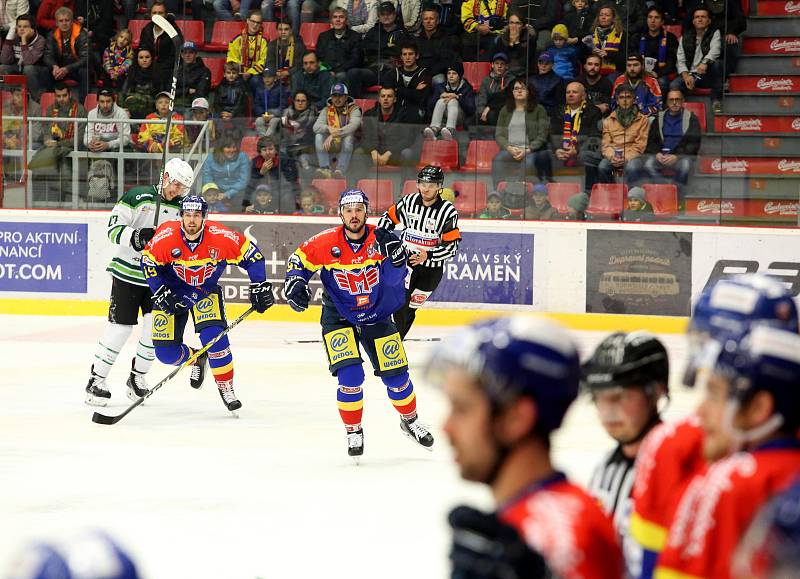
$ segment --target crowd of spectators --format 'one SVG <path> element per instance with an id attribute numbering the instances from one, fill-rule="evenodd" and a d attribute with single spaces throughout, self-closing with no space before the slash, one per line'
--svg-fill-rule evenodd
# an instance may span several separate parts
<path id="1" fill-rule="evenodd" d="M 254 192 L 269 187 L 271 211 L 301 212 L 301 197 L 314 179 L 344 178 L 351 185 L 382 170 L 396 169 L 403 181 L 413 178 L 426 141 L 456 141 L 462 161 L 469 141 L 494 140 L 499 149 L 492 158 L 486 207 L 475 207 L 474 216 L 498 218 L 553 215 L 541 188 L 561 174 L 584 179 L 572 205 L 581 206 L 597 183 L 675 183 L 683 200 L 702 136 L 698 119 L 684 107 L 686 97 L 699 88 L 710 88 L 713 112 L 719 112 L 725 74 L 732 72 L 746 22 L 738 0 L 639 3 L 628 0 L 546 0 L 528 3 L 521 0 L 322 0 L 215 0 L 212 8 L 201 1 L 91 2 L 82 0 L 7 1 L 0 21 L 2 74 L 25 74 L 32 106 L 47 92 L 68 90 L 79 107 L 89 91 L 98 96 L 80 145 L 91 151 L 130 150 L 159 154 L 167 138 L 162 124 L 119 125 L 107 132 L 100 124 L 117 119 L 162 119 L 167 115 L 175 46 L 159 27 L 149 21 L 135 38 L 128 20 L 161 14 L 174 24 L 179 18 L 205 19 L 209 30 L 216 20 L 240 20 L 241 32 L 229 40 L 222 77 L 216 84 L 201 46 L 192 40 L 182 43 L 170 150 L 185 153 L 196 141 L 201 127 L 181 124 L 182 119 L 213 121 L 208 130 L 215 143 L 202 172 L 204 183 L 214 183 L 222 195 L 218 206 L 239 212 L 254 203 Z M 302 23 L 323 20 L 330 22 L 310 50 L 300 33 Z M 4 147 L 19 146 L 19 127 L 4 128 Z M 47 126 L 27 141 L 33 151 L 47 144 Z M 250 159 L 241 148 L 247 135 L 262 137 Z M 42 113 L 86 117 L 81 110 L 57 108 Z M 465 64 L 481 63 L 478 76 L 467 74 Z M 266 33 L 264 23 L 278 20 L 273 33 Z M 4 104 L 4 112 L 14 106 L 13 98 Z"/>

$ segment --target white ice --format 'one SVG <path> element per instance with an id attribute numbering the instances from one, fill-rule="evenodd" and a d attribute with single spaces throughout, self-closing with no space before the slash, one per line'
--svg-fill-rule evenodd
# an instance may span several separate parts
<path id="1" fill-rule="evenodd" d="M 344 433 L 336 407 L 336 382 L 328 375 L 321 343 L 297 343 L 320 338 L 319 325 L 246 320 L 230 335 L 235 359 L 235 390 L 244 404 L 238 420 L 225 410 L 210 376 L 200 392 L 188 387 L 188 373 L 183 372 L 117 425 L 103 426 L 90 422 L 93 409 L 82 402 L 90 364 L 105 322 L 99 317 L 0 316 L 2 364 L 0 375 L 0 577 L 7 571 L 11 554 L 32 538 L 61 542 L 80 530 L 105 528 L 131 552 L 145 577 L 150 579 L 358 577 L 381 578 L 443 578 L 447 576 L 447 510 L 464 501 L 488 509 L 490 500 L 484 488 L 461 482 L 451 462 L 449 446 L 439 428 L 447 408 L 441 392 L 423 382 L 419 371 L 431 342 L 407 342 L 421 419 L 432 426 L 437 440 L 432 454 L 415 445 L 400 433 L 397 416 L 380 381 L 369 373 L 365 387 L 365 454 L 359 467 L 347 456 Z M 592 405 L 584 398 L 574 405 L 554 443 L 555 463 L 577 482 L 586 483 L 593 466 L 613 444 L 598 425 Z M 132 336 L 110 375 L 112 402 L 104 412 L 114 415 L 126 408 L 125 383 L 136 340 Z M 673 382 L 673 399 L 666 416 L 684 415 L 694 406 L 694 396 Z M 664 336 L 675 369 L 682 367 L 684 337 Z M 409 337 L 427 338 L 445 335 L 453 328 L 415 327 Z M 603 333 L 575 332 L 585 356 Z M 148 378 L 152 385 L 170 369 L 157 363 Z"/>

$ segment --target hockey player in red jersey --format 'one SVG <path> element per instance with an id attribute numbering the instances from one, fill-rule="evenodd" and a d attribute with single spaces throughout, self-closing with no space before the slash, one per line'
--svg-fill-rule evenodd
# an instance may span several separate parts
<path id="1" fill-rule="evenodd" d="M 800 420 L 800 339 L 797 334 L 766 326 L 757 326 L 741 338 L 728 338 L 722 343 L 714 341 L 707 345 L 712 370 L 698 411 L 704 434 L 704 452 L 709 459 L 718 459 L 701 475 L 695 476 L 682 496 L 671 524 L 665 548 L 659 558 L 655 573 L 656 579 L 688 578 L 726 579 L 731 576 L 732 557 L 736 546 L 757 512 L 772 496 L 786 489 L 800 474 L 800 442 L 797 437 Z M 741 450 L 725 457 L 731 439 Z"/>
<path id="2" fill-rule="evenodd" d="M 580 366 L 577 350 L 564 329 L 546 320 L 520 316 L 489 320 L 461 330 L 433 351 L 428 369 L 431 380 L 442 383 L 451 407 L 443 428 L 452 445 L 457 464 L 464 479 L 489 485 L 498 508 L 489 515 L 468 507 L 457 507 L 449 516 L 454 531 L 451 555 L 454 578 L 545 577 L 544 572 L 534 553 L 540 553 L 548 565 L 561 579 L 620 579 L 623 575 L 622 557 L 613 526 L 594 499 L 555 470 L 550 460 L 550 438 L 579 392 Z"/>
<path id="3" fill-rule="evenodd" d="M 363 454 L 364 440 L 362 424 L 364 370 L 359 345 L 367 353 L 374 370 L 386 387 L 388 396 L 401 417 L 400 426 L 404 434 L 427 449 L 432 447 L 434 440 L 427 427 L 417 420 L 416 394 L 408 372 L 408 364 L 401 338 L 391 316 L 403 303 L 406 253 L 400 240 L 393 234 L 366 224 L 369 200 L 361 190 L 353 189 L 341 193 L 339 205 L 342 226 L 325 230 L 301 244 L 289 259 L 284 290 L 288 302 L 295 311 L 302 312 L 309 306 L 310 292 L 307 282 L 318 271 L 324 288 L 321 323 L 323 339 L 331 372 L 338 380 L 337 398 L 340 416 L 346 428 L 349 455 L 357 459 Z"/>
<path id="4" fill-rule="evenodd" d="M 717 444 L 723 447 L 716 453 L 708 454 L 700 418 L 694 414 L 678 421 L 660 424 L 644 439 L 637 458 L 635 480 L 633 490 L 634 508 L 630 525 L 631 536 L 643 547 L 641 579 L 651 579 L 660 553 L 666 544 L 668 530 L 681 497 L 693 477 L 703 472 L 710 460 L 715 460 L 731 452 L 733 441 L 717 437 Z M 739 337 L 755 325 L 768 325 L 798 333 L 798 316 L 794 301 L 783 285 L 762 275 L 749 274 L 721 280 L 703 291 L 695 306 L 688 333 L 689 349 L 689 360 L 683 381 L 685 385 L 702 387 L 708 372 L 708 360 L 704 359 L 705 345 L 710 340 L 724 341 L 730 337 Z"/>
<path id="5" fill-rule="evenodd" d="M 274 302 L 271 285 L 266 279 L 266 270 L 263 256 L 258 247 L 243 235 L 216 222 L 207 221 L 208 205 L 202 197 L 192 195 L 181 202 L 180 221 L 169 221 L 160 226 L 142 254 L 142 269 L 153 294 L 153 339 L 156 355 L 162 363 L 178 366 L 184 363 L 195 352 L 183 342 L 183 335 L 190 311 L 197 334 L 204 345 L 218 336 L 227 325 L 222 292 L 218 280 L 229 264 L 236 264 L 247 272 L 250 279 L 249 296 L 255 310 L 263 314 Z M 227 409 L 233 412 L 242 407 L 233 390 L 233 360 L 227 336 L 223 336 L 204 354 L 198 357 L 192 366 L 190 385 L 200 389 L 204 380 L 206 361 L 210 366 L 221 397 Z"/>

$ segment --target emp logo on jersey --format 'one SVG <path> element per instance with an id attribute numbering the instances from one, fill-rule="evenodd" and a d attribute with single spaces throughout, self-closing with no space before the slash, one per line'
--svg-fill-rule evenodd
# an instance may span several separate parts
<path id="1" fill-rule="evenodd" d="M 368 267 L 357 271 L 341 270 L 334 271 L 333 274 L 338 286 L 342 290 L 347 291 L 352 295 L 371 293 L 373 287 L 377 286 L 379 282 L 379 269 L 376 267 Z"/>
<path id="2" fill-rule="evenodd" d="M 216 268 L 213 264 L 208 263 L 195 267 L 190 267 L 182 265 L 174 264 L 173 267 L 176 274 L 180 279 L 189 285 L 197 288 L 205 283 L 206 279 L 213 274 Z"/>

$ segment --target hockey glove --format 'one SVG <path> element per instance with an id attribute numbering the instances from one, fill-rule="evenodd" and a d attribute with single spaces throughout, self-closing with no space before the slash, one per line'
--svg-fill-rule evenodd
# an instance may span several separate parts
<path id="1" fill-rule="evenodd" d="M 288 303 L 296 312 L 301 312 L 307 309 L 309 305 L 311 292 L 305 280 L 297 276 L 293 276 L 285 279 L 284 292 Z"/>
<path id="2" fill-rule="evenodd" d="M 144 228 L 139 230 L 135 230 L 131 236 L 130 244 L 135 251 L 140 252 L 145 248 L 147 244 L 153 237 L 155 232 L 155 228 Z"/>
<path id="3" fill-rule="evenodd" d="M 448 519 L 453 531 L 453 542 L 450 555 L 452 566 L 451 579 L 485 579 L 501 577 L 511 579 L 542 579 L 552 576 L 542 556 L 534 551 L 527 545 L 514 528 L 499 520 L 495 513 L 485 513 L 466 506 L 459 506 L 450 512 Z"/>
<path id="4" fill-rule="evenodd" d="M 190 307 L 178 296 L 174 293 L 166 286 L 162 286 L 153 294 L 153 307 L 166 313 L 172 315 L 177 315 L 186 312 Z"/>
<path id="5" fill-rule="evenodd" d="M 393 233 L 381 228 L 377 228 L 374 232 L 378 251 L 380 254 L 390 259 L 392 263 L 395 267 L 400 267 L 405 263 L 407 255 L 400 239 Z"/>
<path id="6" fill-rule="evenodd" d="M 250 283 L 249 288 L 249 295 L 250 301 L 254 309 L 259 313 L 263 313 L 274 304 L 274 297 L 272 291 L 272 284 L 266 280 L 262 282 L 258 282 Z"/>

